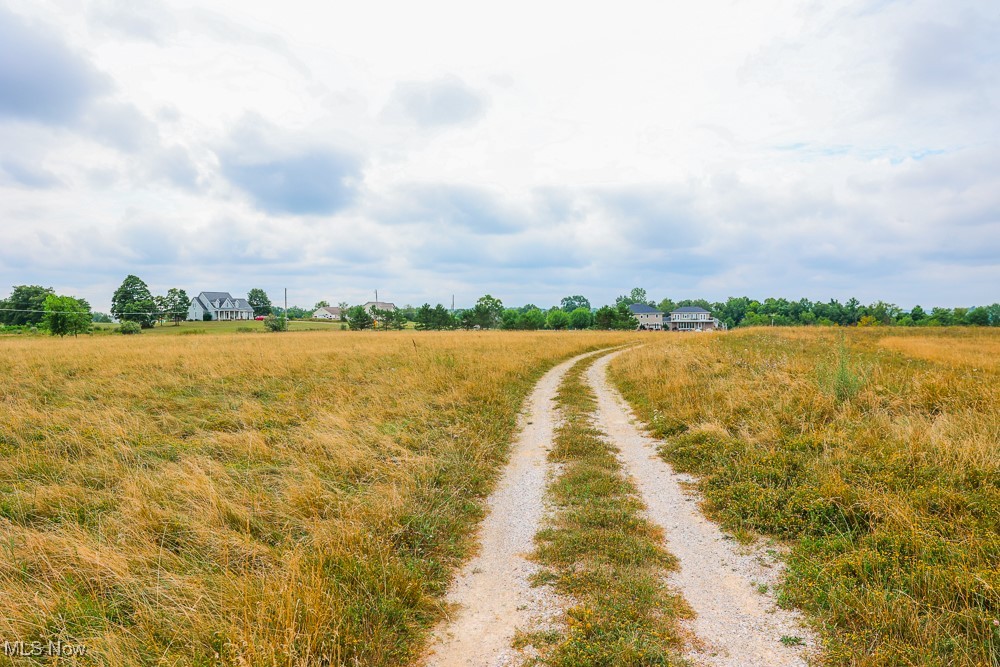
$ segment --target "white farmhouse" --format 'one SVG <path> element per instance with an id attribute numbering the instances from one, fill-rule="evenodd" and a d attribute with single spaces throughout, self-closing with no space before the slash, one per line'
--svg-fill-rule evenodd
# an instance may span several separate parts
<path id="1" fill-rule="evenodd" d="M 200 321 L 205 319 L 205 314 L 209 313 L 213 321 L 248 320 L 254 320 L 254 311 L 246 299 L 236 298 L 226 292 L 203 292 L 191 300 L 187 316 L 188 320 Z"/>
<path id="2" fill-rule="evenodd" d="M 370 314 L 374 314 L 375 309 L 392 312 L 398 309 L 392 302 L 370 301 L 363 304 L 363 308 Z"/>
<path id="3" fill-rule="evenodd" d="M 700 307 L 695 306 L 679 307 L 670 312 L 667 328 L 672 331 L 702 331 L 727 330 L 727 325 L 716 318 L 708 311 Z"/>
<path id="4" fill-rule="evenodd" d="M 327 306 L 318 308 L 312 315 L 312 318 L 340 321 L 342 318 L 342 312 L 340 307 L 332 307 Z"/>

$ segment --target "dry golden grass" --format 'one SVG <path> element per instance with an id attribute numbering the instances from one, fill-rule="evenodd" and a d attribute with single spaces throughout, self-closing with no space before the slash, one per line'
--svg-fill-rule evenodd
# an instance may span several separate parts
<path id="1" fill-rule="evenodd" d="M 421 645 L 427 627 L 442 615 L 441 595 L 455 566 L 470 553 L 472 530 L 506 452 L 523 397 L 543 370 L 572 354 L 633 339 L 634 333 L 319 333 L 245 335 L 0 340 L 0 605 L 0 641 L 60 640 L 89 647 L 84 664 L 236 665 L 404 665 Z"/>
<path id="2" fill-rule="evenodd" d="M 911 357 L 949 365 L 962 365 L 972 367 L 996 369 L 1000 363 L 1000 337 L 991 334 L 989 329 L 960 332 L 949 330 L 953 335 L 933 336 L 909 335 L 885 337 L 880 340 L 880 345 L 888 349 L 896 351 Z"/>
<path id="3" fill-rule="evenodd" d="M 913 665 L 1000 666 L 1000 379 L 996 362 L 1000 330 L 920 330 L 742 329 L 722 335 L 670 335 L 614 361 L 611 374 L 655 432 L 667 439 L 661 453 L 676 467 L 699 475 L 709 511 L 737 534 L 765 533 L 787 539 L 792 547 L 783 599 L 812 613 L 826 636 L 826 664 L 868 666 Z"/>

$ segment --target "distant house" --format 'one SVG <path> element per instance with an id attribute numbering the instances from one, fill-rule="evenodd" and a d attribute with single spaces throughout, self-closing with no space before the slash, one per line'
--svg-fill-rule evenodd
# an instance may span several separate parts
<path id="1" fill-rule="evenodd" d="M 371 315 L 375 309 L 386 311 L 393 311 L 397 310 L 396 306 L 391 302 L 372 301 L 364 303 L 363 307 Z"/>
<path id="2" fill-rule="evenodd" d="M 666 328 L 672 331 L 698 331 L 725 330 L 728 326 L 716 318 L 712 317 L 710 311 L 694 306 L 687 306 L 678 308 L 670 312 Z"/>
<path id="3" fill-rule="evenodd" d="M 236 298 L 226 292 L 202 292 L 190 302 L 187 319 L 200 321 L 205 319 L 205 313 L 210 314 L 212 320 L 222 321 L 239 320 L 254 320 L 254 311 L 246 299 Z"/>
<path id="4" fill-rule="evenodd" d="M 629 309 L 633 315 L 639 322 L 639 328 L 643 330 L 663 330 L 664 322 L 664 313 L 644 303 L 635 303 L 628 305 Z"/>
<path id="5" fill-rule="evenodd" d="M 332 320 L 340 321 L 342 318 L 342 313 L 341 308 L 325 306 L 318 309 L 312 314 L 312 318 Z"/>

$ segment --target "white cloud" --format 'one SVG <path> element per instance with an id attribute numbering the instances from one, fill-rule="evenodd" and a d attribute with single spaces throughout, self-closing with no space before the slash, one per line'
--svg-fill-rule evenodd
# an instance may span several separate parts
<path id="1" fill-rule="evenodd" d="M 220 0 L 212 11 L 192 10 L 181 2 L 101 0 L 84 9 L 55 1 L 12 0 L 0 26 L 0 101 L 0 281 L 66 285 L 101 308 L 124 274 L 137 273 L 159 287 L 291 290 L 298 303 L 362 299 L 375 287 L 400 302 L 471 301 L 486 291 L 512 302 L 554 303 L 567 293 L 583 293 L 599 304 L 640 283 L 654 296 L 722 298 L 733 295 L 876 299 L 948 306 L 995 300 L 1000 277 L 1000 48 L 1000 23 L 986 2 L 865 2 L 802 5 L 781 0 L 735 4 L 719 0 L 682 5 L 633 0 L 612 7 L 565 2 L 476 5 L 450 0 L 319 5 L 302 1 Z M 66 84 L 43 89 L 28 84 L 37 76 Z"/>

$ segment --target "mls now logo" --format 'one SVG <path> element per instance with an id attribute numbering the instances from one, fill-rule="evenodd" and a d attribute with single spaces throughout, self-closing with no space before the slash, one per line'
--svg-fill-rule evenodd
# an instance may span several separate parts
<path id="1" fill-rule="evenodd" d="M 82 656 L 86 654 L 86 646 L 77 644 L 71 644 L 59 640 L 46 642 L 36 641 L 3 641 L 3 655 L 10 657 L 67 657 Z"/>

